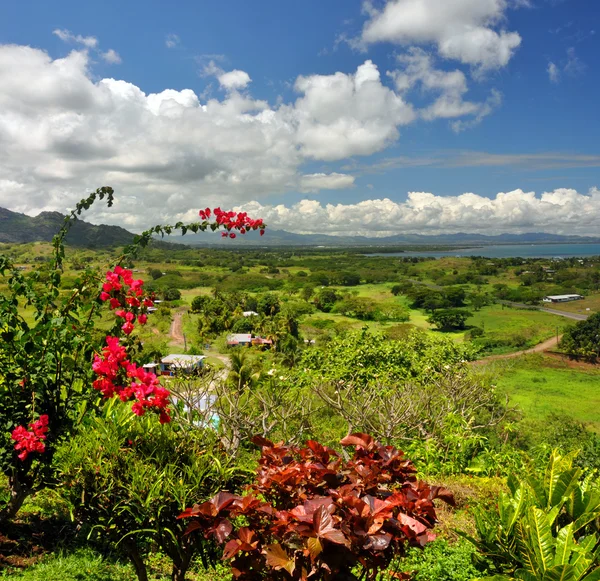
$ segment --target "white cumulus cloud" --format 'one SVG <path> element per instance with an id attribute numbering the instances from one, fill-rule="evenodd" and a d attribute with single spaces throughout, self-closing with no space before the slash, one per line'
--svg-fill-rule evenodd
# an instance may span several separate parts
<path id="1" fill-rule="evenodd" d="M 454 119 L 467 116 L 472 118 L 466 121 L 459 121 L 453 125 L 454 130 L 461 130 L 479 123 L 501 103 L 501 98 L 499 92 L 492 90 L 489 98 L 483 102 L 466 101 L 464 97 L 468 90 L 467 76 L 460 70 L 445 71 L 435 68 L 433 57 L 422 49 L 414 47 L 407 52 L 396 57 L 401 68 L 387 73 L 395 82 L 398 92 L 408 92 L 419 85 L 424 92 L 437 94 L 436 100 L 419 112 L 420 116 L 426 120 L 443 119 Z"/>
<path id="2" fill-rule="evenodd" d="M 86 51 L 90 50 L 95 53 L 108 64 L 120 64 L 122 60 L 119 54 L 113 49 L 109 49 L 105 51 L 100 50 L 99 46 L 99 42 L 97 38 L 93 36 L 88 36 L 76 35 L 65 29 L 55 29 L 52 33 L 65 43 L 84 45 Z"/>
<path id="3" fill-rule="evenodd" d="M 470 193 L 454 196 L 439 196 L 425 192 L 411 192 L 405 202 L 395 202 L 389 199 L 373 199 L 351 204 L 322 204 L 318 201 L 304 200 L 291 206 L 280 205 L 270 206 L 255 202 L 245 204 L 242 209 L 262 217 L 270 227 L 301 233 L 328 233 L 334 235 L 361 235 L 382 237 L 397 234 L 431 234 L 469 232 L 486 234 L 545 232 L 564 234 L 597 235 L 597 224 L 600 219 L 600 190 L 594 188 L 585 195 L 571 189 L 559 189 L 539 195 L 521 190 L 497 194 L 493 199 Z"/>
<path id="4" fill-rule="evenodd" d="M 229 90 L 238 90 L 246 87 L 251 83 L 251 78 L 247 72 L 240 70 L 234 70 L 222 73 L 218 76 L 218 80 L 222 88 Z"/>
<path id="5" fill-rule="evenodd" d="M 382 84 L 379 71 L 372 61 L 368 60 L 358 68 L 355 74 L 336 73 L 332 75 L 315 75 L 298 77 L 294 89 L 303 94 L 289 111 L 297 123 L 297 140 L 305 156 L 325 160 L 338 160 L 354 155 L 368 155 L 381 150 L 399 137 L 398 127 L 410 123 L 417 118 L 411 105 L 405 102 L 402 97 Z"/>
<path id="6" fill-rule="evenodd" d="M 330 190 L 345 189 L 353 186 L 355 181 L 355 177 L 347 174 L 335 173 L 328 174 L 322 173 L 303 175 L 300 181 L 300 191 L 304 193 L 314 193 L 323 190 Z"/>
<path id="7" fill-rule="evenodd" d="M 521 36 L 517 33 L 502 29 L 509 3 L 505 0 L 388 0 L 381 10 L 377 9 L 367 0 L 365 10 L 369 17 L 363 28 L 361 40 L 365 44 L 380 42 L 390 42 L 405 46 L 434 44 L 443 58 L 454 59 L 482 70 L 505 67 L 521 43 Z"/>
<path id="8" fill-rule="evenodd" d="M 101 53 L 101 55 L 104 61 L 110 64 L 119 64 L 123 61 L 122 60 L 120 56 L 115 50 L 111 49 L 108 50 L 108 51 Z"/>

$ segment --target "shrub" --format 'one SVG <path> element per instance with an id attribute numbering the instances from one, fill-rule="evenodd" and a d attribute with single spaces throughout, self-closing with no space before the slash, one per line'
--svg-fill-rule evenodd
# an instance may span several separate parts
<path id="1" fill-rule="evenodd" d="M 497 572 L 503 574 L 492 578 L 498 581 L 517 579 L 529 581 L 559 580 L 566 581 L 595 580 L 600 578 L 600 564 L 597 551 L 598 535 L 598 519 L 600 515 L 600 487 L 591 474 L 584 478 L 581 470 L 573 465 L 574 454 L 562 456 L 555 451 L 551 455 L 545 471 L 541 476 L 530 474 L 520 478 L 511 475 L 508 480 L 509 492 L 500 494 L 496 508 L 489 510 L 480 510 L 475 513 L 477 539 L 464 534 L 494 565 Z"/>
<path id="2" fill-rule="evenodd" d="M 131 560 L 140 581 L 147 579 L 144 549 L 146 539 L 155 542 L 173 562 L 173 580 L 183 580 L 194 554 L 210 552 L 210 547 L 184 535 L 184 527 L 175 517 L 198 495 L 208 498 L 228 482 L 228 478 L 235 473 L 210 452 L 214 437 L 211 430 L 187 430 L 172 424 L 160 425 L 145 417 L 136 418 L 121 404 L 108 404 L 102 417 L 93 418 L 77 437 L 60 448 L 57 454 L 57 463 L 62 483 L 61 494 L 68 503 L 75 518 L 98 535 L 99 540 L 121 551 Z"/>
<path id="3" fill-rule="evenodd" d="M 176 301 L 181 299 L 181 292 L 178 288 L 171 287 L 164 290 L 163 295 L 164 300 L 169 301 Z"/>
<path id="4" fill-rule="evenodd" d="M 417 581 L 471 581 L 481 577 L 482 571 L 475 567 L 473 562 L 478 553 L 473 544 L 463 541 L 451 545 L 444 539 L 436 539 L 422 550 L 414 549 L 409 550 L 406 558 L 402 563 L 402 569 L 412 572 L 412 580 Z"/>
<path id="5" fill-rule="evenodd" d="M 262 437 L 254 440 L 262 449 L 256 481 L 243 497 L 223 491 L 210 500 L 185 511 L 180 517 L 192 519 L 187 529 L 188 533 L 202 534 L 224 545 L 223 559 L 230 561 L 233 575 L 240 580 L 267 579 L 271 581 L 312 577 L 324 580 L 358 580 L 357 569 L 372 579 L 389 566 L 395 556 L 403 553 L 406 546 L 424 546 L 434 538 L 430 531 L 436 521 L 433 499 L 439 498 L 453 505 L 453 498 L 448 490 L 416 481 L 414 466 L 397 449 L 381 446 L 366 434 L 353 434 L 341 441 L 342 445 L 355 447 L 354 455 L 347 462 L 333 450 L 310 440 L 304 448 L 276 445 Z"/>

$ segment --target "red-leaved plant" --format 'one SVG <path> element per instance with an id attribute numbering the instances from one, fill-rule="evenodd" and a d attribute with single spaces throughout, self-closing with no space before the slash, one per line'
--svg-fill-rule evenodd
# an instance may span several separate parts
<path id="1" fill-rule="evenodd" d="M 223 491 L 210 500 L 186 510 L 178 518 L 192 518 L 187 530 L 187 534 L 202 534 L 224 545 L 223 559 L 230 561 L 232 574 L 239 580 L 356 580 L 358 570 L 361 579 L 375 579 L 378 573 L 389 567 L 394 557 L 403 554 L 406 545 L 423 546 L 435 538 L 431 531 L 437 520 L 433 499 L 439 498 L 451 504 L 455 502 L 449 490 L 416 481 L 414 465 L 398 450 L 390 446 L 382 446 L 367 434 L 352 434 L 341 441 L 342 445 L 355 447 L 354 456 L 347 462 L 335 451 L 311 440 L 302 448 L 275 444 L 261 437 L 254 438 L 254 443 L 263 447 L 257 477 L 243 497 Z M 403 573 L 391 573 L 397 578 L 407 578 Z"/>

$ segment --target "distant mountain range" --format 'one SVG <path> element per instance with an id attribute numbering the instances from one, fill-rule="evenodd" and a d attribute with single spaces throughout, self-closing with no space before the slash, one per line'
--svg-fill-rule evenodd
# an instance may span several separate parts
<path id="1" fill-rule="evenodd" d="M 163 242 L 183 244 L 194 246 L 212 246 L 216 245 L 234 248 L 246 245 L 267 247 L 288 246 L 366 247 L 405 246 L 479 246 L 507 244 L 600 243 L 600 237 L 565 236 L 545 233 L 505 234 L 494 236 L 463 233 L 436 235 L 402 234 L 380 238 L 360 236 L 334 236 L 322 234 L 297 234 L 269 228 L 264 237 L 260 237 L 258 232 L 252 231 L 245 235 L 224 241 L 219 232 L 211 232 L 164 237 Z M 51 241 L 53 236 L 62 228 L 64 216 L 57 212 L 43 212 L 34 217 L 0 208 L 0 242 L 11 243 L 24 243 L 38 241 Z M 121 246 L 131 243 L 134 234 L 118 226 L 94 225 L 78 219 L 72 227 L 67 237 L 67 243 L 75 246 L 94 247 L 104 247 Z"/>
<path id="2" fill-rule="evenodd" d="M 53 236 L 57 234 L 63 224 L 65 216 L 57 212 L 43 212 L 34 217 L 0 208 L 0 242 L 9 243 L 23 243 L 41 241 L 51 241 Z M 105 225 L 93 225 L 78 219 L 71 228 L 66 238 L 67 243 L 75 246 L 94 247 L 101 247 L 123 246 L 131 243 L 135 235 L 120 227 Z"/>
<path id="3" fill-rule="evenodd" d="M 243 236 L 239 236 L 234 240 L 227 240 L 224 244 L 220 235 L 216 236 L 212 233 L 189 234 L 184 237 L 171 237 L 172 240 L 190 245 L 201 246 L 219 244 L 230 246 L 244 245 L 277 246 L 315 246 L 338 247 L 343 246 L 366 247 L 399 246 L 480 246 L 503 244 L 531 244 L 600 243 L 600 237 L 567 236 L 543 233 L 507 234 L 492 236 L 464 233 L 434 235 L 402 234 L 379 238 L 360 236 L 335 236 L 320 234 L 296 234 L 281 230 L 267 229 L 265 236 L 261 238 L 257 232 L 250 232 Z"/>

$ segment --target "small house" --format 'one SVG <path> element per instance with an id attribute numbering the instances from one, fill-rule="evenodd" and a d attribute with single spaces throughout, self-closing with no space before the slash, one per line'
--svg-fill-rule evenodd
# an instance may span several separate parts
<path id="1" fill-rule="evenodd" d="M 257 312 L 253 311 L 245 311 L 242 313 L 243 317 L 259 316 Z"/>
<path id="2" fill-rule="evenodd" d="M 227 344 L 230 346 L 248 346 L 252 344 L 252 334 L 232 334 L 228 335 L 227 340 Z"/>
<path id="3" fill-rule="evenodd" d="M 163 357 L 158 365 L 160 373 L 160 375 L 173 376 L 178 373 L 189 374 L 199 371 L 203 366 L 203 362 L 206 356 L 182 354 L 174 354 Z"/>

